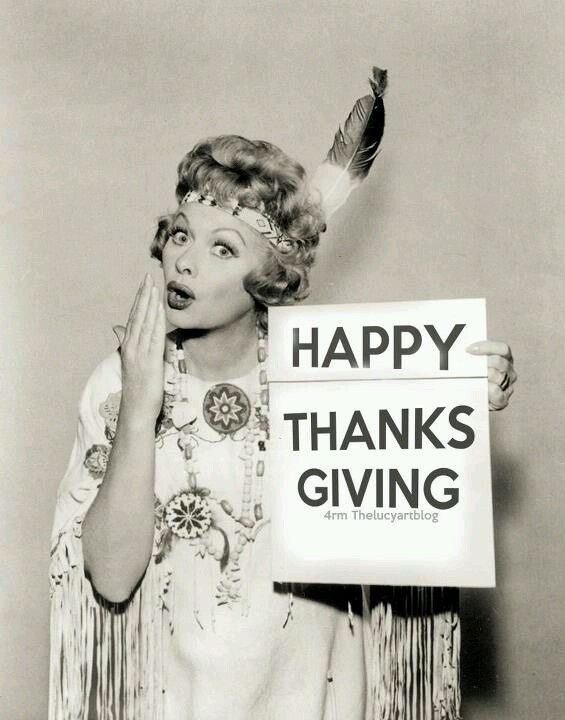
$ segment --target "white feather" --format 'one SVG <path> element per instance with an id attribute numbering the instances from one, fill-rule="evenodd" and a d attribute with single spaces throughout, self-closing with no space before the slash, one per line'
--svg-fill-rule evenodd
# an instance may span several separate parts
<path id="1" fill-rule="evenodd" d="M 326 161 L 319 166 L 312 177 L 310 184 L 313 199 L 317 202 L 322 205 L 326 221 L 344 204 L 353 190 L 361 184 L 361 180 L 352 180 L 351 176 L 340 167 L 332 164 Z"/>

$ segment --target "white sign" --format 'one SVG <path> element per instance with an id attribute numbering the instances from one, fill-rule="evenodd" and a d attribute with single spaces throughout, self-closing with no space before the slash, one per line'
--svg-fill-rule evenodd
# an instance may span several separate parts
<path id="1" fill-rule="evenodd" d="M 275 308 L 269 311 L 271 444 L 270 455 L 273 534 L 273 577 L 274 581 L 447 586 L 491 586 L 495 584 L 490 473 L 486 359 L 464 352 L 470 343 L 487 338 L 484 300 L 452 300 L 408 303 Z"/>

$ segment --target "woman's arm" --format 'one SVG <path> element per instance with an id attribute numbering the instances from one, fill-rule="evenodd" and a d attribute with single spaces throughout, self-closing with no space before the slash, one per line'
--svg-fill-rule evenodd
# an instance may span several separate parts
<path id="1" fill-rule="evenodd" d="M 162 404 L 163 388 L 163 363 L 165 328 L 164 312 L 157 289 L 147 275 L 139 289 L 129 317 L 121 350 L 122 374 L 122 396 L 115 436 L 102 485 L 83 522 L 82 541 L 85 567 L 97 591 L 108 600 L 118 602 L 127 599 L 143 575 L 151 556 L 154 527 L 155 424 Z"/>

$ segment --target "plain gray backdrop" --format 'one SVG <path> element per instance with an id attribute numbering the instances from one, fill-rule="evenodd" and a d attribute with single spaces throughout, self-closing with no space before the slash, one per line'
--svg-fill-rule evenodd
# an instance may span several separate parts
<path id="1" fill-rule="evenodd" d="M 0 716 L 10 720 L 43 720 L 46 716 L 48 657 L 48 548 L 55 494 L 72 446 L 79 394 L 92 368 L 116 346 L 110 326 L 125 321 L 136 287 L 147 268 L 160 277 L 147 252 L 158 214 L 174 207 L 176 164 L 200 137 L 227 132 L 274 141 L 312 171 L 328 149 L 338 122 L 344 119 L 354 99 L 367 91 L 371 65 L 388 68 L 387 125 L 382 153 L 370 178 L 324 235 L 310 300 L 317 303 L 487 297 L 489 337 L 510 342 L 520 378 L 510 409 L 491 417 L 497 572 L 497 589 L 463 591 L 463 687 L 465 720 L 557 720 L 563 713 L 563 549 L 565 518 L 562 496 L 562 312 L 563 251 L 562 230 L 563 3 L 555 2 L 414 1 L 284 2 L 193 0 L 183 2 L 15 0 L 2 3 L 2 215 L 1 435 L 2 439 L 2 638 Z"/>

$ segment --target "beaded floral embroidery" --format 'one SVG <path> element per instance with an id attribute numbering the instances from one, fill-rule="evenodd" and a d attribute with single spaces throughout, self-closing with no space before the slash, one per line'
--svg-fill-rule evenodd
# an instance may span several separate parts
<path id="1" fill-rule="evenodd" d="M 177 349 L 175 372 L 166 374 L 166 398 L 157 434 L 158 442 L 175 433 L 177 437 L 177 444 L 184 458 L 187 489 L 177 493 L 164 506 L 159 504 L 156 508 L 158 545 L 157 562 L 171 549 L 173 542 L 183 539 L 194 546 L 196 555 L 204 559 L 208 554 L 218 562 L 221 573 L 215 594 L 217 605 L 230 604 L 241 601 L 241 573 L 240 558 L 247 544 L 255 541 L 259 530 L 268 522 L 263 518 L 262 499 L 262 483 L 265 467 L 264 456 L 268 434 L 267 406 L 268 402 L 266 373 L 264 366 L 266 354 L 264 337 L 260 337 L 258 352 L 260 389 L 253 403 L 242 389 L 230 383 L 219 383 L 212 386 L 205 395 L 202 406 L 202 414 L 206 423 L 218 437 L 214 440 L 201 434 L 197 422 L 197 416 L 188 398 L 182 349 Z M 199 482 L 199 471 L 195 456 L 201 442 L 221 442 L 229 439 L 242 444 L 241 457 L 244 473 L 243 490 L 239 514 L 227 499 L 218 497 Z M 258 449 L 259 458 L 254 457 Z"/>
<path id="2" fill-rule="evenodd" d="M 117 424 L 122 394 L 120 390 L 119 392 L 109 394 L 104 402 L 99 407 L 99 412 L 105 423 L 105 434 L 110 443 L 112 442 L 115 436 L 116 428 Z"/>
<path id="3" fill-rule="evenodd" d="M 244 392 L 236 386 L 228 383 L 222 383 L 213 386 L 206 394 L 203 404 L 203 411 L 206 422 L 214 429 L 222 433 L 231 433 L 243 427 L 248 421 L 250 414 L 250 403 Z"/>
<path id="4" fill-rule="evenodd" d="M 202 537 L 211 525 L 211 510 L 208 501 L 196 492 L 184 492 L 175 496 L 165 507 L 165 521 L 174 534 L 181 538 L 193 539 Z"/>
<path id="5" fill-rule="evenodd" d="M 102 444 L 94 444 L 85 453 L 84 465 L 91 477 L 98 480 L 102 479 L 105 473 L 110 452 L 110 446 Z"/>
<path id="6" fill-rule="evenodd" d="M 104 401 L 99 405 L 99 413 L 104 421 L 104 434 L 108 441 L 108 444 L 97 443 L 88 448 L 85 454 L 83 464 L 91 477 L 96 480 L 101 481 L 105 474 L 111 448 L 115 435 L 121 399 L 121 392 L 110 393 Z"/>
<path id="7" fill-rule="evenodd" d="M 241 388 L 229 383 L 217 383 L 206 392 L 202 405 L 202 414 L 207 426 L 214 432 L 216 438 L 206 437 L 199 430 L 196 413 L 181 387 L 186 377 L 179 369 L 179 363 L 166 365 L 162 408 L 156 423 L 155 440 L 158 447 L 162 447 L 166 438 L 175 436 L 178 448 L 184 456 L 187 487 L 163 504 L 156 498 L 155 503 L 156 534 L 155 539 L 155 562 L 160 563 L 177 539 L 187 541 L 195 548 L 196 557 L 205 558 L 208 554 L 218 562 L 221 575 L 215 594 L 217 605 L 223 605 L 241 601 L 241 575 L 240 558 L 246 545 L 255 541 L 259 531 L 267 522 L 263 517 L 262 500 L 262 481 L 265 469 L 264 455 L 269 434 L 267 381 L 264 366 L 266 358 L 265 339 L 260 337 L 258 351 L 260 389 L 253 403 Z M 206 487 L 199 484 L 199 474 L 193 456 L 201 443 L 228 441 L 241 442 L 242 450 L 240 455 L 245 475 L 239 515 L 228 500 L 217 497 Z M 104 432 L 109 444 L 95 443 L 86 451 L 83 463 L 90 476 L 99 484 L 104 476 L 116 431 L 122 392 L 109 393 L 99 407 L 99 413 L 104 422 Z M 258 449 L 259 459 L 254 456 Z"/>

